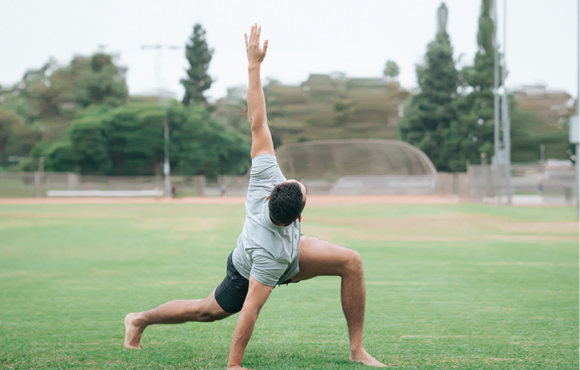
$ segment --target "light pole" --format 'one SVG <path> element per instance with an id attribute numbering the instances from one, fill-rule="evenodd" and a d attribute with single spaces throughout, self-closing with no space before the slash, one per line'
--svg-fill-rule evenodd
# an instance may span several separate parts
<path id="1" fill-rule="evenodd" d="M 157 91 L 159 99 L 159 105 L 165 108 L 168 106 L 167 92 L 162 89 L 164 88 L 162 73 L 162 53 L 163 49 L 176 50 L 182 49 L 178 46 L 166 45 L 157 44 L 155 45 L 142 45 L 141 49 L 156 49 L 156 58 L 155 71 L 157 87 Z M 172 197 L 172 190 L 170 176 L 169 145 L 169 125 L 167 115 L 164 120 L 164 162 L 163 166 L 164 180 L 164 197 Z"/>
<path id="2" fill-rule="evenodd" d="M 503 0 L 503 36 L 502 53 L 500 53 L 497 32 L 497 25 L 498 21 L 497 12 L 497 0 L 493 0 L 493 6 L 494 28 L 494 46 L 495 50 L 494 63 L 494 147 L 495 153 L 492 162 L 495 165 L 505 165 L 505 182 L 507 197 L 507 204 L 512 205 L 511 165 L 511 124 L 509 116 L 509 103 L 506 83 L 507 75 L 506 51 L 507 37 L 507 0 Z M 501 99 L 501 109 L 500 106 L 500 94 L 499 90 L 500 82 L 500 66 L 501 68 L 501 86 L 503 89 Z"/>
<path id="3" fill-rule="evenodd" d="M 576 213 L 580 218 L 580 1 L 578 1 L 578 94 L 576 97 L 576 114 L 574 117 L 570 117 L 570 141 L 572 144 L 576 144 Z"/>
<path id="4" fill-rule="evenodd" d="M 497 29 L 498 31 L 497 22 L 498 21 L 497 14 L 497 0 L 493 0 L 493 7 L 494 29 L 494 156 L 492 160 L 492 164 L 497 166 L 499 159 L 500 148 L 499 129 L 499 119 L 500 115 L 499 108 L 499 49 L 497 39 Z"/>
<path id="5" fill-rule="evenodd" d="M 505 153 L 506 169 L 507 205 L 512 205 L 511 167 L 511 124 L 509 114 L 509 105 L 506 81 L 508 72 L 507 71 L 506 51 L 507 47 L 507 0 L 504 0 L 503 29 L 503 52 L 502 56 L 503 64 L 502 72 L 503 77 L 502 82 L 503 87 L 502 112 L 502 121 L 504 148 Z"/>

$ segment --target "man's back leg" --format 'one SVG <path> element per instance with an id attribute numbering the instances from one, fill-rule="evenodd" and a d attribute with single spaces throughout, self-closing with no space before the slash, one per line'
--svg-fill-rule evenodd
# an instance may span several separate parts
<path id="1" fill-rule="evenodd" d="M 350 342 L 350 360 L 373 366 L 385 367 L 385 366 L 367 353 L 363 345 L 363 331 L 366 295 L 362 262 L 360 254 L 353 250 L 311 237 L 303 236 L 300 241 L 299 273 L 293 277 L 292 281 L 306 280 L 318 276 L 341 276 L 341 299 L 343 311 L 347 320 Z"/>
<path id="2" fill-rule="evenodd" d="M 136 313 L 130 313 L 125 318 L 126 333 L 124 346 L 128 348 L 140 348 L 140 342 L 142 334 L 146 327 L 153 324 L 175 324 L 193 321 L 204 322 L 211 322 L 223 319 L 233 314 L 222 309 L 215 299 L 215 289 L 206 299 L 188 300 L 178 300 L 170 301 L 155 308 L 147 311 Z"/>

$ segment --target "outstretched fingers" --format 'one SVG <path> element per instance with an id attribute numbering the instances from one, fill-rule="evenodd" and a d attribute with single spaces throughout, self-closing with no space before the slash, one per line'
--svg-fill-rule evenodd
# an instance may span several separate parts
<path id="1" fill-rule="evenodd" d="M 257 29 L 256 30 L 256 42 L 259 47 L 260 40 L 261 28 L 261 26 L 257 26 L 257 23 L 256 25 Z"/>
<path id="2" fill-rule="evenodd" d="M 261 63 L 264 59 L 268 46 L 268 40 L 265 40 L 262 48 L 260 45 L 261 27 L 256 22 L 251 28 L 249 35 L 245 33 L 244 35 L 245 39 L 246 47 L 246 51 L 248 55 L 248 60 L 252 62 L 255 58 L 255 61 Z"/>

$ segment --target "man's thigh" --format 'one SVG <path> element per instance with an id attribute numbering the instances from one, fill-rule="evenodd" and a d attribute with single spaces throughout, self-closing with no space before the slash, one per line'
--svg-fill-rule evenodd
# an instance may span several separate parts
<path id="1" fill-rule="evenodd" d="M 232 313 L 226 312 L 220 305 L 217 301 L 215 296 L 216 288 L 212 291 L 208 297 L 204 299 L 205 312 L 210 315 L 213 319 L 220 320 L 228 317 L 234 314 Z"/>
<path id="2" fill-rule="evenodd" d="M 356 251 L 346 248 L 315 238 L 306 236 L 302 236 L 300 240 L 299 251 L 299 272 L 291 280 L 294 282 L 309 279 L 318 276 L 333 276 L 342 275 L 347 264 L 352 261 L 360 258 L 360 256 Z"/>

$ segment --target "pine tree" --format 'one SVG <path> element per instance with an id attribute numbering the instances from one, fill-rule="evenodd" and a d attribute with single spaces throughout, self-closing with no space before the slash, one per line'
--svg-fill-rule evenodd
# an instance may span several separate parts
<path id="1" fill-rule="evenodd" d="M 455 112 L 452 104 L 456 94 L 458 83 L 458 75 L 453 57 L 453 49 L 444 25 L 440 25 L 439 30 L 434 41 L 429 44 L 424 60 L 424 64 L 416 66 L 416 71 L 420 92 L 412 97 L 399 126 L 400 135 L 403 140 L 418 147 L 426 153 L 439 171 L 450 171 L 448 164 L 450 159 L 454 154 L 446 144 L 448 139 L 451 122 L 455 119 Z M 439 10 L 440 16 L 443 11 L 446 19 L 446 8 L 443 3 Z"/>
<path id="2" fill-rule="evenodd" d="M 213 81 L 211 77 L 207 74 L 208 67 L 213 55 L 213 49 L 209 49 L 205 37 L 206 32 L 199 23 L 194 26 L 192 37 L 191 35 L 190 40 L 186 45 L 186 57 L 191 67 L 187 71 L 187 78 L 181 79 L 180 83 L 184 86 L 185 92 L 182 103 L 187 106 L 193 103 L 197 103 L 206 104 L 207 102 L 203 94 L 204 91 L 210 88 Z"/>
<path id="3" fill-rule="evenodd" d="M 454 170 L 465 170 L 467 158 L 472 163 L 479 163 L 481 153 L 486 153 L 488 159 L 493 156 L 494 124 L 494 60 L 495 56 L 494 39 L 495 26 L 491 14 L 492 0 L 482 0 L 481 12 L 479 19 L 479 28 L 477 36 L 478 50 L 475 57 L 473 66 L 463 68 L 461 75 L 463 89 L 466 93 L 460 95 L 454 103 L 458 118 L 453 122 L 450 132 L 450 144 L 458 154 L 450 160 L 449 166 Z"/>

